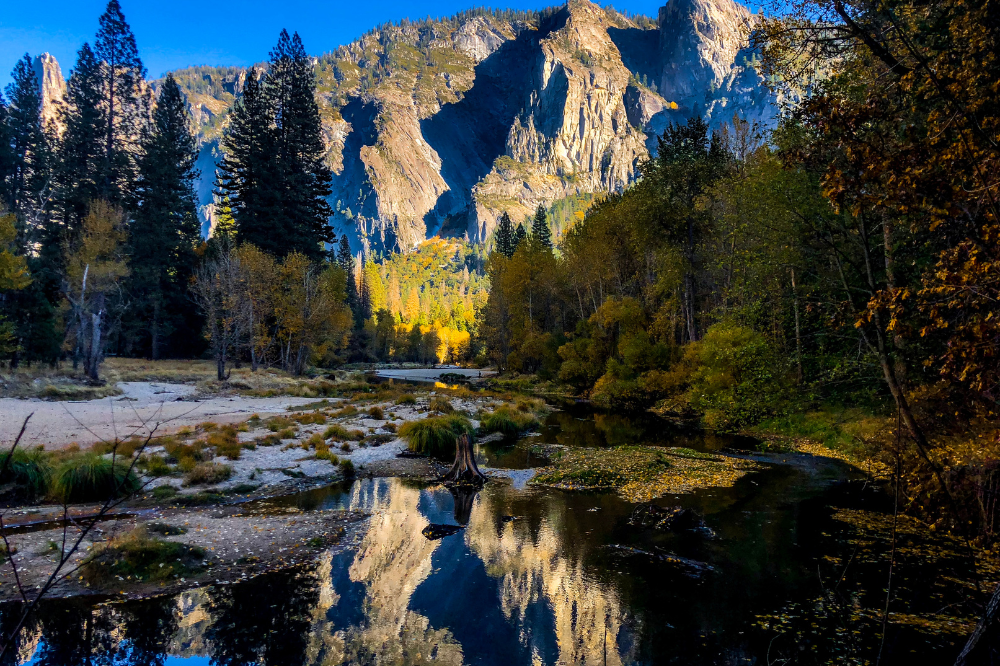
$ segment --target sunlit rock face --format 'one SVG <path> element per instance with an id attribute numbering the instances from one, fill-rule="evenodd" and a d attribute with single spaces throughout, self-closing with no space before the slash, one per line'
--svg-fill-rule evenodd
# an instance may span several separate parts
<path id="1" fill-rule="evenodd" d="M 33 69 L 38 82 L 41 95 L 41 113 L 43 124 L 50 126 L 59 134 L 62 130 L 62 121 L 60 116 L 67 85 L 58 62 L 55 57 L 47 52 L 33 58 Z"/>
<path id="2" fill-rule="evenodd" d="M 671 122 L 683 122 L 694 113 L 706 116 L 713 128 L 732 121 L 733 114 L 768 125 L 774 123 L 777 107 L 756 69 L 757 60 L 746 44 L 754 16 L 733 0 L 669 0 L 655 21 L 629 18 L 586 0 L 572 0 L 564 6 L 530 21 L 487 15 L 381 27 L 337 51 L 317 59 L 318 98 L 333 180 L 331 225 L 350 239 L 354 250 L 407 250 L 434 234 L 484 241 L 491 235 L 500 214 L 507 211 L 517 223 L 536 208 L 572 194 L 618 192 L 638 176 L 638 165 L 656 148 L 655 137 Z M 206 229 L 213 213 L 211 180 L 229 105 L 241 88 L 235 68 L 198 68 L 174 73 L 187 92 L 203 142 L 199 196 Z"/>

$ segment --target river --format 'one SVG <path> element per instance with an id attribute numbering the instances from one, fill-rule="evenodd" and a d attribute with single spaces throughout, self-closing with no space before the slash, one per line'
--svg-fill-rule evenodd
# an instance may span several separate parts
<path id="1" fill-rule="evenodd" d="M 858 552 L 854 525 L 833 518 L 838 509 L 886 510 L 884 497 L 866 488 L 859 475 L 840 462 L 806 457 L 745 476 L 732 486 L 657 499 L 658 506 L 684 506 L 703 518 L 704 527 L 676 532 L 630 525 L 635 507 L 613 494 L 573 493 L 492 481 L 479 493 L 456 496 L 446 488 L 393 478 L 364 479 L 246 506 L 246 511 L 302 511 L 341 507 L 373 514 L 351 542 L 322 554 L 315 566 L 262 576 L 241 583 L 200 588 L 159 599 L 123 602 L 86 599 L 49 601 L 19 638 L 17 656 L 7 662 L 57 666 L 88 663 L 129 665 L 470 664 L 509 666 L 524 664 L 764 664 L 779 657 L 805 663 L 849 663 L 873 657 L 880 642 L 872 631 L 878 619 L 832 618 L 828 601 L 841 594 L 848 609 L 884 595 L 885 561 L 854 564 L 850 577 L 842 573 L 851 551 Z M 531 453 L 533 441 L 603 446 L 636 441 L 711 449 L 740 445 L 739 440 L 680 433 L 654 418 L 595 414 L 583 407 L 554 412 L 537 435 L 517 446 L 501 443 L 481 447 L 478 454 L 483 465 L 523 468 L 542 462 Z M 913 663 L 913 653 L 936 661 L 954 653 L 955 635 L 921 632 L 906 626 L 893 629 L 881 663 Z M 925 573 L 918 564 L 897 574 L 916 599 Z M 428 525 L 454 526 L 449 535 L 431 539 L 423 534 Z M 0 610 L 0 623 L 9 627 L 18 608 Z"/>

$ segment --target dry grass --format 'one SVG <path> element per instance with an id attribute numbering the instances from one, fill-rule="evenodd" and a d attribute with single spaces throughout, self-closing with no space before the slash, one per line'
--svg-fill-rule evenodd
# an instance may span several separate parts
<path id="1" fill-rule="evenodd" d="M 223 393 L 234 392 L 260 397 L 288 395 L 308 397 L 331 397 L 349 391 L 363 379 L 361 374 L 338 371 L 322 378 L 296 377 L 280 370 L 268 368 L 252 372 L 249 367 L 231 368 L 229 381 L 219 382 L 214 360 L 150 360 L 115 357 L 106 359 L 101 368 L 101 377 L 105 384 L 91 387 L 81 370 L 74 371 L 69 363 L 55 368 L 37 365 L 0 372 L 0 397 L 41 398 L 55 400 L 88 400 L 122 393 L 115 385 L 119 382 L 152 381 L 170 383 L 194 383 L 203 393 Z"/>

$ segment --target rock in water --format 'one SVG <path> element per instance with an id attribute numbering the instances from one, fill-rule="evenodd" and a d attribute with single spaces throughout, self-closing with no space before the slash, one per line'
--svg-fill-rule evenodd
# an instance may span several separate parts
<path id="1" fill-rule="evenodd" d="M 435 540 L 455 534 L 461 530 L 462 526 L 457 525 L 431 524 L 422 529 L 422 535 L 429 540 Z"/>

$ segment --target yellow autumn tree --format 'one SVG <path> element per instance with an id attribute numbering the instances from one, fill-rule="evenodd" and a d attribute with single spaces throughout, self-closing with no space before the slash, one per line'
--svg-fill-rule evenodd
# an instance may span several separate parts
<path id="1" fill-rule="evenodd" d="M 68 341 L 74 350 L 74 368 L 82 361 L 86 375 L 93 381 L 99 380 L 99 370 L 103 357 L 108 310 L 107 297 L 129 273 L 124 247 L 127 236 L 123 210 L 105 201 L 99 200 L 92 203 L 83 222 L 79 240 L 65 250 L 66 270 L 63 293 L 72 312 L 74 324 Z"/>

